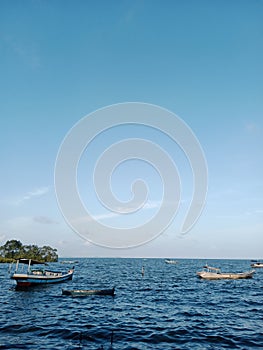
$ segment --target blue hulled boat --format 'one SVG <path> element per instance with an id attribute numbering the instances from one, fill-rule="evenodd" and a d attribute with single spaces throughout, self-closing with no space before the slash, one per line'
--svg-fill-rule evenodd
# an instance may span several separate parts
<path id="1" fill-rule="evenodd" d="M 16 265 L 15 271 L 11 274 L 10 278 L 16 281 L 18 287 L 27 287 L 36 285 L 43 284 L 57 283 L 72 279 L 74 271 L 74 267 L 65 273 L 58 271 L 53 271 L 49 270 L 44 267 L 48 263 L 38 261 L 33 259 L 18 259 Z M 28 265 L 27 272 L 20 271 L 20 264 L 24 264 Z M 33 269 L 32 266 L 37 265 L 41 266 L 41 268 Z"/>

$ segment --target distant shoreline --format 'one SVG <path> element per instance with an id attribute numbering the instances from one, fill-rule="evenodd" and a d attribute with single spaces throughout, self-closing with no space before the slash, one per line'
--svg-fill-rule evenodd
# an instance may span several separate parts
<path id="1" fill-rule="evenodd" d="M 0 263 L 9 263 L 16 262 L 16 260 L 11 258 L 6 258 L 0 257 Z"/>

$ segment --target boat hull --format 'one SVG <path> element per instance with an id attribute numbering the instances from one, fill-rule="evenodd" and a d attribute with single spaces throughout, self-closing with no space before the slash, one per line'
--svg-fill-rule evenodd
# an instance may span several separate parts
<path id="1" fill-rule="evenodd" d="M 114 296 L 115 292 L 115 288 L 111 288 L 113 289 L 109 289 L 95 290 L 97 289 L 91 290 L 62 290 L 62 294 L 65 295 L 73 296 L 74 297 L 80 297 L 94 295 L 107 295 Z"/>
<path id="2" fill-rule="evenodd" d="M 22 274 L 14 273 L 11 277 L 11 279 L 15 280 L 17 284 L 18 287 L 26 287 L 43 284 L 50 284 L 63 282 L 72 279 L 74 271 L 73 270 L 68 273 L 64 275 L 59 275 L 59 273 L 52 275 L 43 275 L 43 276 L 27 274 Z"/>
<path id="3" fill-rule="evenodd" d="M 197 274 L 200 278 L 210 280 L 229 279 L 245 279 L 252 278 L 254 273 L 254 271 L 247 272 L 243 273 L 215 273 L 211 272 L 201 271 L 202 272 L 197 272 Z"/>
<path id="4" fill-rule="evenodd" d="M 252 266 L 250 267 L 257 268 L 263 268 L 263 263 L 254 263 L 250 265 Z"/>
<path id="5" fill-rule="evenodd" d="M 174 260 L 172 260 L 166 259 L 168 260 L 165 260 L 166 265 L 167 264 L 176 265 L 178 262 Z"/>

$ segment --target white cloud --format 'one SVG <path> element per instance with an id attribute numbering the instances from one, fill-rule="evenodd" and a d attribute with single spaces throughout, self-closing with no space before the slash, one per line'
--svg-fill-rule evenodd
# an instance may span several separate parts
<path id="1" fill-rule="evenodd" d="M 134 213 L 131 211 L 129 211 L 133 208 L 129 208 L 129 210 L 125 207 L 121 208 L 120 206 L 118 209 L 119 212 L 110 212 L 98 214 L 90 214 L 90 217 L 86 216 L 82 218 L 78 219 L 78 223 L 85 223 L 94 220 L 98 221 L 108 219 L 120 217 L 123 217 L 123 215 L 128 214 L 132 215 Z M 154 209 L 159 207 L 161 205 L 161 201 L 148 201 L 143 207 L 138 210 L 145 210 Z M 138 211 L 135 208 L 134 212 Z"/>
<path id="2" fill-rule="evenodd" d="M 49 187 L 40 187 L 32 191 L 28 192 L 21 198 L 15 201 L 16 206 L 17 205 L 20 205 L 24 203 L 24 202 L 33 198 L 41 197 L 49 192 Z"/>
<path id="3" fill-rule="evenodd" d="M 150 200 L 145 203 L 143 207 L 133 212 L 125 211 L 126 207 L 121 208 L 121 207 L 118 208 L 119 212 L 111 212 L 109 211 L 101 213 L 93 213 L 88 211 L 86 216 L 76 217 L 72 223 L 78 227 L 84 227 L 95 221 L 104 224 L 114 227 L 122 228 L 135 227 L 140 226 L 151 220 L 158 211 L 162 206 L 167 207 L 171 206 L 174 207 L 175 203 L 167 202 L 162 202 L 162 200 Z M 183 201 L 179 202 L 182 206 Z"/>
<path id="4" fill-rule="evenodd" d="M 45 194 L 49 191 L 49 188 L 47 187 L 42 187 L 40 188 L 39 188 L 31 192 L 28 192 L 27 196 L 26 196 L 27 198 L 25 199 L 30 199 L 32 197 L 38 196 L 37 197 L 41 196 Z"/>

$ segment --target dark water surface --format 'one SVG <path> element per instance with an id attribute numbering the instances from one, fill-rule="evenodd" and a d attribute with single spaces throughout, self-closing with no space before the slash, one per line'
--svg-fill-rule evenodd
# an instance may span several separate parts
<path id="1" fill-rule="evenodd" d="M 122 349 L 214 349 L 263 349 L 263 269 L 258 269 L 252 280 L 234 280 L 204 281 L 197 278 L 196 271 L 201 270 L 206 261 L 198 260 L 179 260 L 178 265 L 166 265 L 163 259 L 102 259 L 79 259 L 75 266 L 75 273 L 73 280 L 60 284 L 36 287 L 28 291 L 15 291 L 13 282 L 8 277 L 6 264 L 0 264 L 0 301 L 1 305 L 0 322 L 0 349 Z M 80 289 L 108 288 L 116 286 L 116 296 L 92 296 L 81 298 L 74 298 L 62 295 L 61 289 Z M 238 260 L 216 260 L 207 262 L 226 271 L 250 271 L 250 262 Z M 73 265 L 56 263 L 54 267 L 66 270 Z M 142 265 L 145 270 L 145 276 L 141 275 Z"/>

